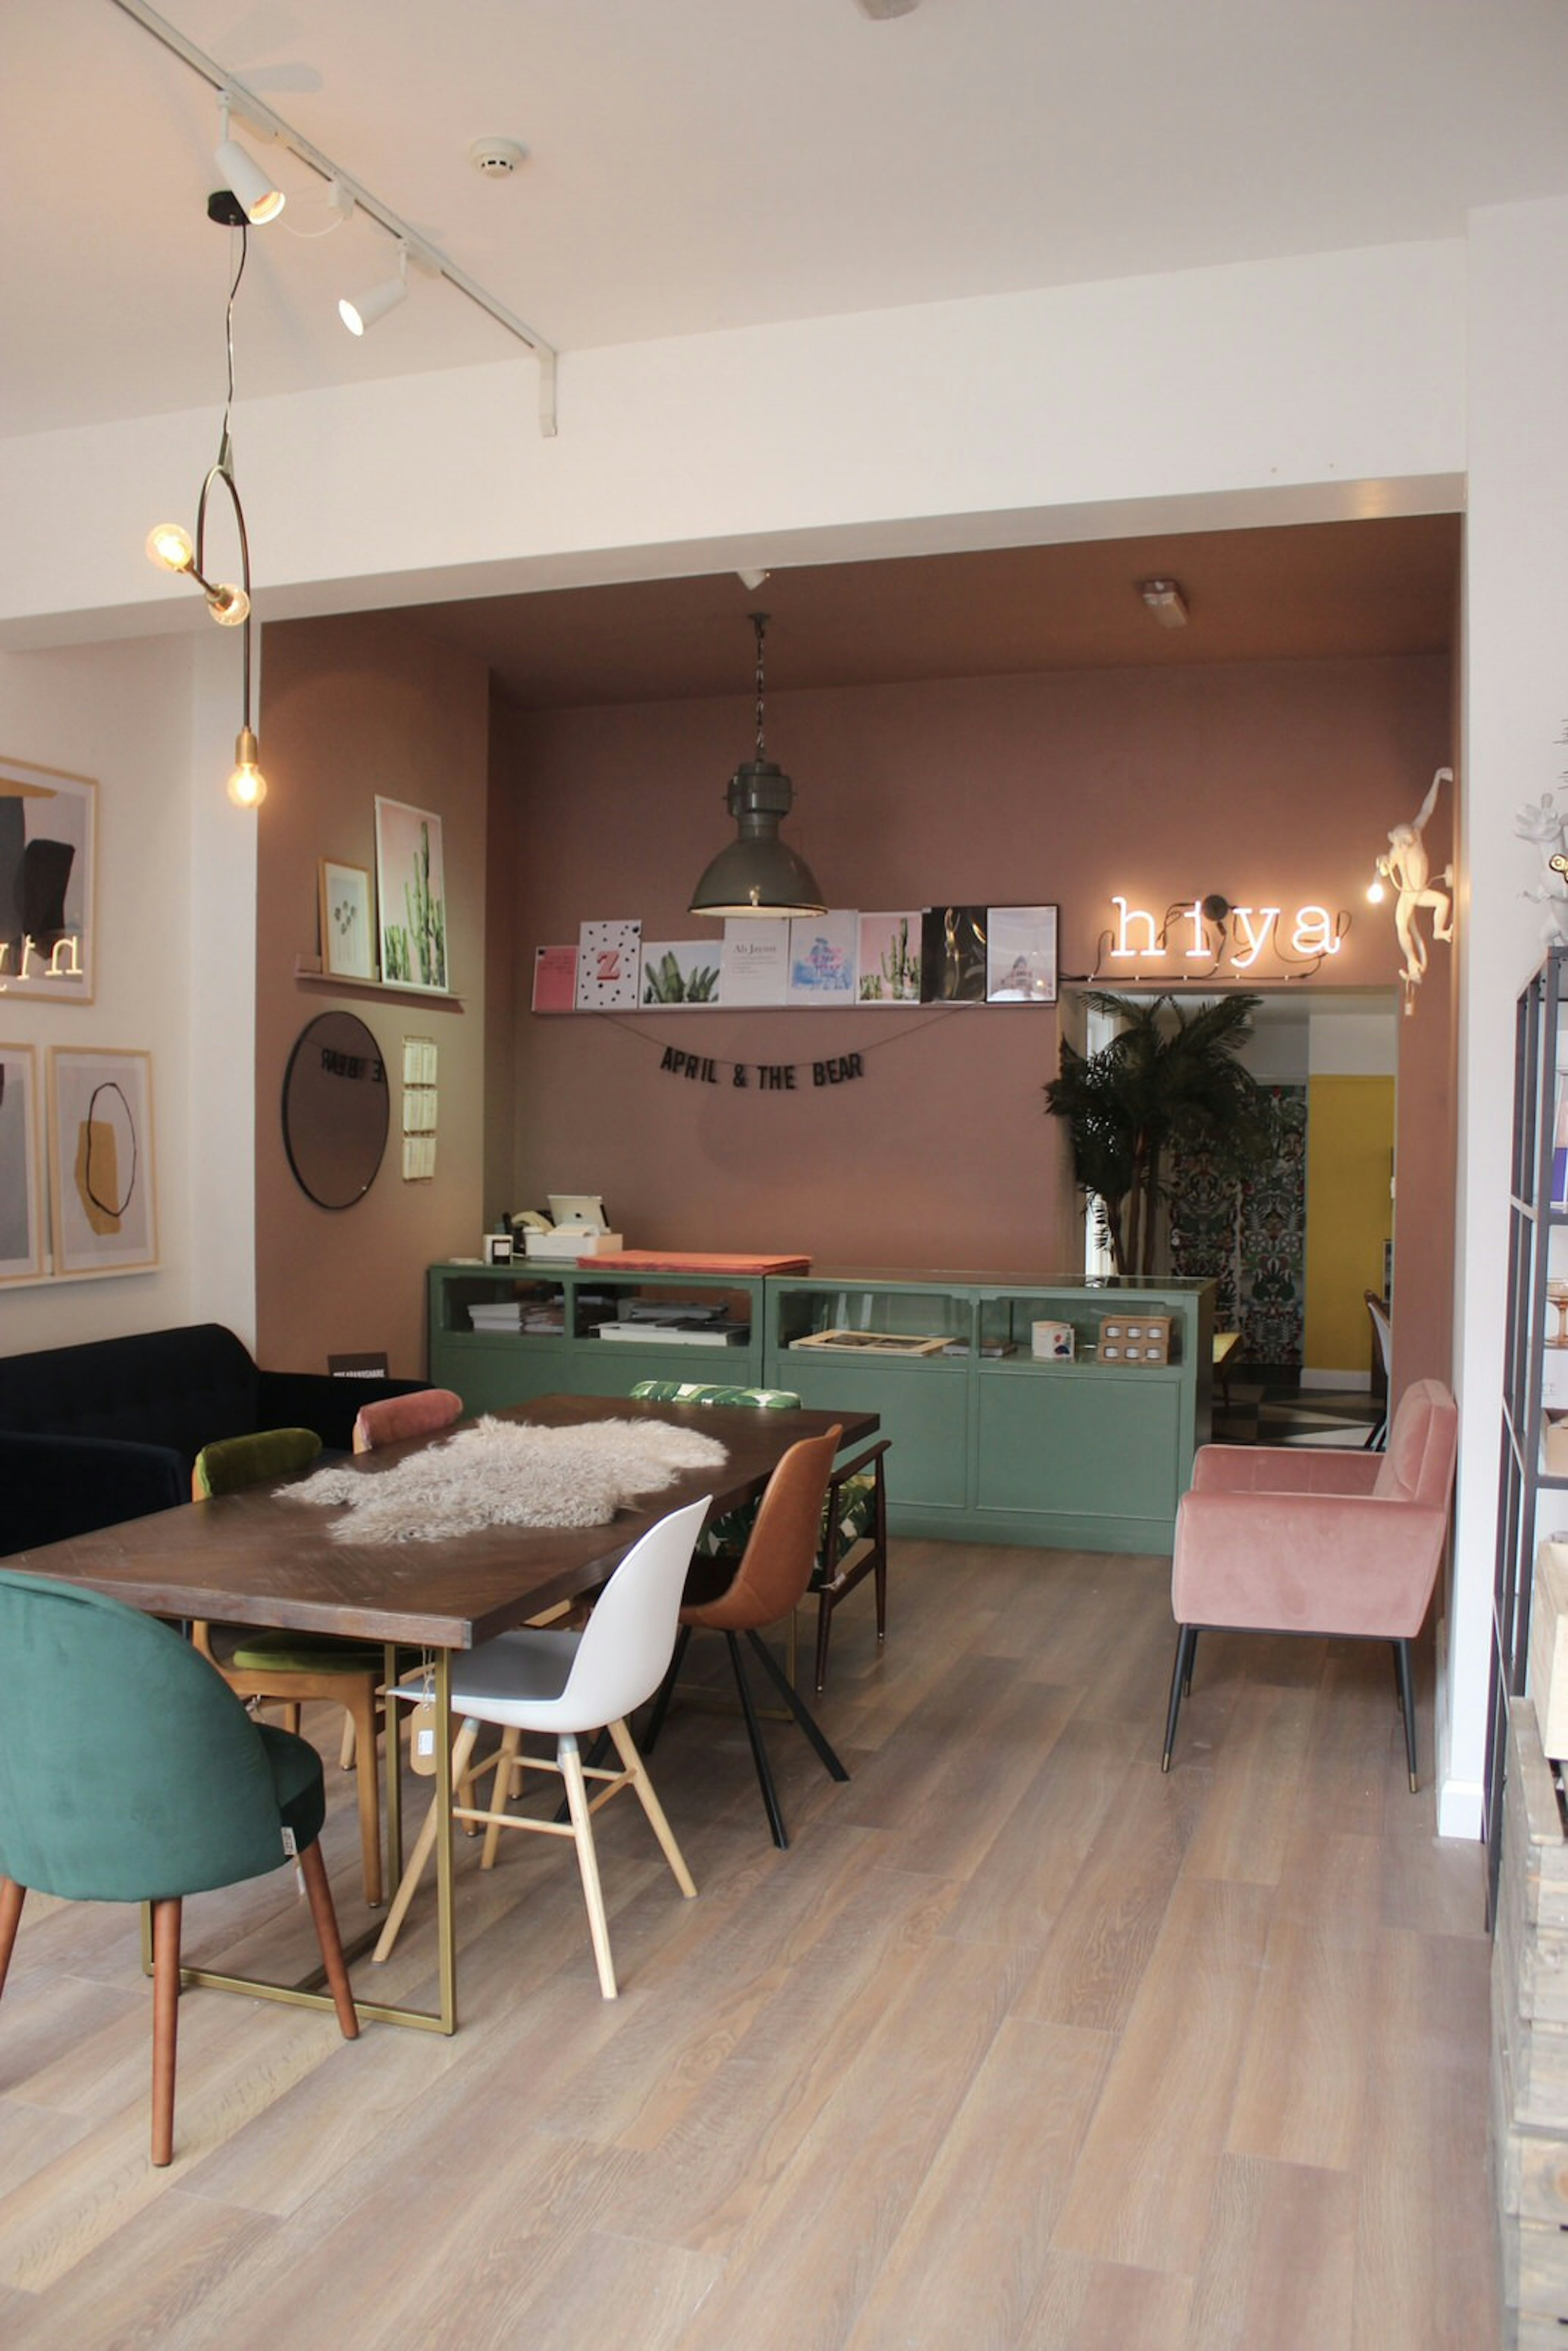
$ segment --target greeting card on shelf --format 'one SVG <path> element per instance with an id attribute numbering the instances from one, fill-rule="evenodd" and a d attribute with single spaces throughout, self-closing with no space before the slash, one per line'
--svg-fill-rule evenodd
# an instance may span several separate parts
<path id="1" fill-rule="evenodd" d="M 917 909 L 888 914 L 860 914 L 858 941 L 858 1000 L 870 1004 L 918 1004 L 920 998 L 922 914 Z"/>
<path id="2" fill-rule="evenodd" d="M 851 911 L 790 918 L 788 1001 L 792 1004 L 811 1006 L 852 1004 L 855 997 L 858 915 Z"/>
<path id="3" fill-rule="evenodd" d="M 576 983 L 577 1009 L 635 1009 L 639 998 L 641 920 L 587 921 L 580 925 Z"/>
<path id="4" fill-rule="evenodd" d="M 788 918 L 727 918 L 721 956 L 720 998 L 726 1008 L 782 1006 L 788 1000 L 789 925 Z"/>
<path id="5" fill-rule="evenodd" d="M 658 941 L 643 946 L 641 1002 L 645 1007 L 710 1007 L 721 1001 L 720 948 L 712 939 L 695 941 Z"/>
<path id="6" fill-rule="evenodd" d="M 536 946 L 531 1008 L 535 1013 L 572 1011 L 576 1007 L 577 978 L 579 954 L 577 946 L 562 945 Z"/>

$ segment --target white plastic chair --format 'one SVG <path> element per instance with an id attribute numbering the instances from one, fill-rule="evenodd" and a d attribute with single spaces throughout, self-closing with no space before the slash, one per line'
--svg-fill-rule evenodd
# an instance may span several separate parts
<path id="1" fill-rule="evenodd" d="M 582 1631 L 524 1628 L 507 1633 L 454 1659 L 452 1708 L 463 1719 L 452 1750 L 454 1795 L 463 1797 L 483 1772 L 495 1771 L 490 1808 L 454 1801 L 452 1819 L 487 1824 L 482 1866 L 492 1866 L 501 1827 L 516 1827 L 574 1839 L 601 1991 L 607 2000 L 617 1996 L 591 1815 L 626 1785 L 634 1789 L 685 1897 L 696 1890 L 628 1729 L 626 1718 L 657 1690 L 670 1663 L 688 1563 L 710 1503 L 706 1498 L 670 1514 L 643 1534 L 612 1574 Z M 556 1760 L 527 1757 L 525 1767 L 558 1772 L 565 1783 L 570 1819 L 564 1823 L 506 1811 L 524 1731 L 557 1734 Z M 378 1962 L 388 1957 L 436 1839 L 436 1807 L 433 1803 L 372 1955 Z M 583 1766 L 578 1735 L 607 1727 L 622 1761 L 619 1771 Z M 470 1771 L 471 1757 L 482 1724 L 504 1729 L 500 1752 Z M 590 1801 L 586 1782 L 605 1783 Z M 404 1688 L 395 1695 L 418 1698 L 420 1690 Z"/>

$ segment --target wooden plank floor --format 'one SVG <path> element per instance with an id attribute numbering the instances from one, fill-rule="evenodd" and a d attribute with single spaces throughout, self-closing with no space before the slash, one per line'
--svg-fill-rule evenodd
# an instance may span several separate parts
<path id="1" fill-rule="evenodd" d="M 795 1733 L 772 1732 L 792 1848 L 773 1851 L 737 1723 L 691 1705 L 672 1714 L 654 1773 L 702 1894 L 683 1903 L 628 1798 L 601 1816 L 601 1855 L 622 1997 L 600 2000 L 570 1849 L 515 1835 L 482 1880 L 475 1844 L 459 1845 L 462 2030 L 453 2040 L 373 2026 L 345 2045 L 327 2018 L 205 1991 L 183 2001 L 175 2163 L 147 2165 L 149 2011 L 131 1912 L 30 1901 L 0 2015 L 0 2342 L 67 2351 L 527 2346 L 536 2351 L 1491 2351 L 1499 2337 L 1486 2162 L 1488 1960 L 1479 1851 L 1434 1837 L 1429 1687 L 1421 1692 L 1424 1792 L 1409 1795 L 1387 1653 L 1344 1644 L 1205 1636 L 1170 1777 L 1157 1768 L 1171 1640 L 1167 1561 L 906 1543 L 895 1548 L 890 1646 L 877 1661 L 867 1594 L 840 1612 L 823 1720 L 853 1775 L 831 1784 Z M 186 1906 L 191 1955 L 308 1944 L 287 1875 Z M 331 1766 L 328 1854 L 347 1932 L 360 1922 L 351 1782 Z M 429 1996 L 428 1897 L 386 1969 L 355 1968 L 362 1991 Z"/>

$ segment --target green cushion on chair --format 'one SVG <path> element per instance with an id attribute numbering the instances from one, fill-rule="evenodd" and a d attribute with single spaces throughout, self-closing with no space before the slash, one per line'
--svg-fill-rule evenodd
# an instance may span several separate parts
<path id="1" fill-rule="evenodd" d="M 193 1492 L 196 1499 L 232 1493 L 260 1484 L 277 1481 L 308 1466 L 322 1450 L 321 1439 L 312 1431 L 294 1426 L 253 1433 L 209 1444 L 197 1455 L 193 1474 Z"/>
<path id="2" fill-rule="evenodd" d="M 727 1384 L 648 1380 L 635 1384 L 629 1393 L 633 1399 L 697 1405 L 749 1406 L 776 1410 L 798 1410 L 801 1406 L 800 1395 L 786 1391 Z"/>
<path id="3" fill-rule="evenodd" d="M 380 1673 L 384 1659 L 382 1648 L 330 1635 L 313 1635 L 298 1632 L 248 1632 L 223 1662 L 234 1667 L 248 1671 L 316 1673 Z"/>

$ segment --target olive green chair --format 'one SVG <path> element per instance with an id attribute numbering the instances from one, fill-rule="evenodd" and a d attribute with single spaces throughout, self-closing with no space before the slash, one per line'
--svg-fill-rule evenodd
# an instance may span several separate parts
<path id="1" fill-rule="evenodd" d="M 3 1989 L 26 1894 L 152 1905 L 153 1991 L 152 2162 L 162 2167 L 172 2160 L 183 1898 L 260 1876 L 298 1856 L 341 2032 L 356 2039 L 358 2022 L 319 1841 L 326 1804 L 320 1758 L 303 1739 L 254 1720 L 209 1665 L 171 1629 L 151 1616 L 88 1590 L 0 1569 L 0 1650 L 6 1670 L 0 1716 L 0 1992 Z M 89 1724 L 94 1752 L 110 1760 L 110 1769 L 83 1773 L 81 1742 Z"/>
<path id="2" fill-rule="evenodd" d="M 838 1604 L 869 1577 L 873 1578 L 878 1648 L 885 1640 L 888 1563 L 888 1532 L 884 1460 L 891 1440 L 884 1437 L 831 1470 L 807 1593 L 816 1598 L 815 1687 L 819 1696 L 824 1688 L 832 1617 Z M 722 1384 L 650 1380 L 637 1384 L 630 1393 L 637 1399 L 684 1404 L 747 1405 L 772 1410 L 799 1410 L 802 1400 L 793 1392 Z M 727 1580 L 739 1569 L 760 1505 L 755 1501 L 712 1521 L 702 1532 L 696 1557 L 716 1572 L 707 1581 Z M 792 1635 L 789 1671 L 795 1678 Z"/>
<path id="3" fill-rule="evenodd" d="M 379 1646 L 305 1632 L 214 1626 L 199 1621 L 192 1628 L 194 1644 L 242 1700 L 283 1706 L 287 1728 L 298 1731 L 302 1704 L 318 1701 L 344 1708 L 351 1735 L 343 1744 L 342 1763 L 356 1769 L 364 1897 L 368 1907 L 382 1903 L 378 1741 L 385 1653 Z M 197 1456 L 193 1473 L 193 1499 L 201 1500 L 279 1481 L 308 1468 L 323 1450 L 319 1437 L 308 1429 L 285 1428 L 242 1435 L 208 1445 Z"/>

